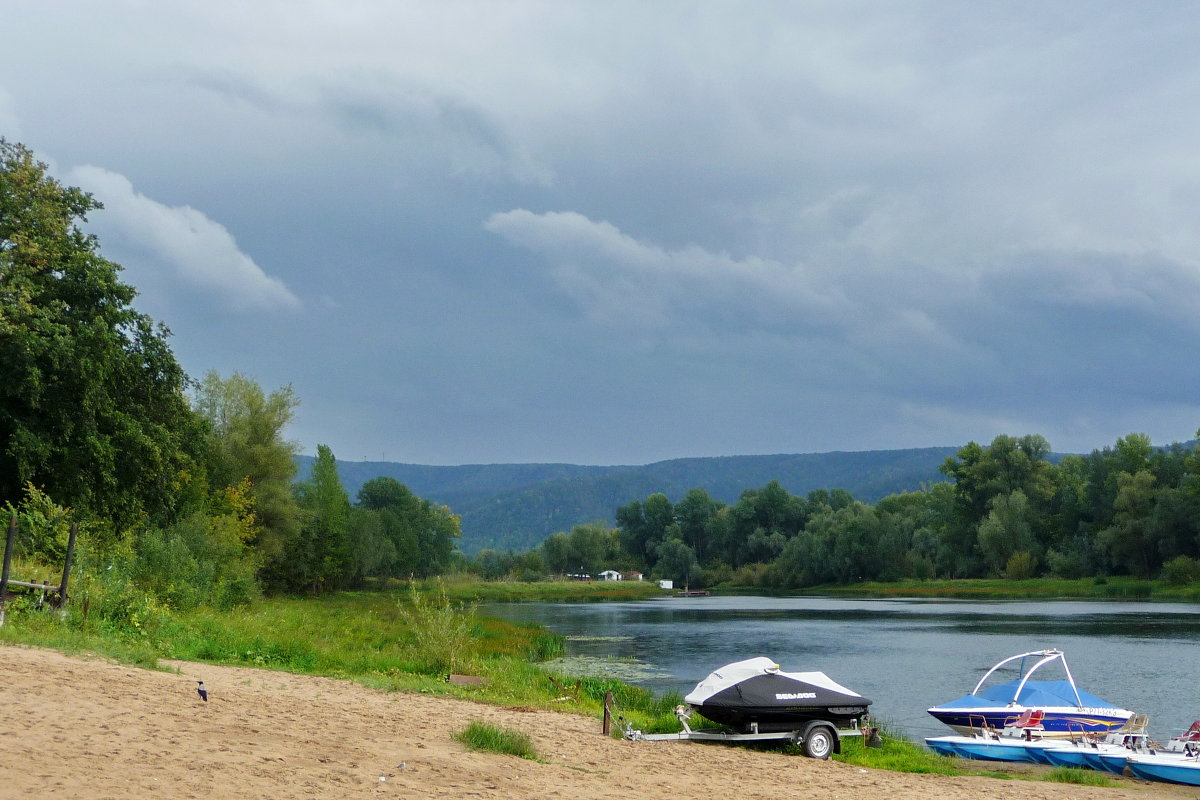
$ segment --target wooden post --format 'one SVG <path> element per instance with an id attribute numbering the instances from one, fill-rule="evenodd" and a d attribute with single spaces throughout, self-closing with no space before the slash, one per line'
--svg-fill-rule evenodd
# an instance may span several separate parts
<path id="1" fill-rule="evenodd" d="M 17 527 L 17 517 L 15 513 L 10 516 L 3 559 L 3 566 L 0 572 L 0 626 L 4 625 L 5 617 L 7 592 L 11 565 L 11 558 Z"/>
<path id="2" fill-rule="evenodd" d="M 611 707 L 613 700 L 613 693 L 609 691 L 605 693 L 604 701 L 602 734 L 607 737 L 611 735 L 611 717 L 612 719 Z"/>
<path id="3" fill-rule="evenodd" d="M 66 612 L 67 593 L 70 574 L 73 562 L 73 554 L 78 531 L 78 523 L 72 523 L 69 534 L 69 538 L 61 582 L 58 593 L 59 597 L 59 610 L 64 616 Z"/>

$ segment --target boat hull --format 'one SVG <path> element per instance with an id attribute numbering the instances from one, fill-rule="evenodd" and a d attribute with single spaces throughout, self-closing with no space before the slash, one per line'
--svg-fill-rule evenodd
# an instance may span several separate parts
<path id="1" fill-rule="evenodd" d="M 1124 775 L 1128 757 L 1128 752 L 1098 753 L 1093 756 L 1098 763 L 1100 769 L 1118 775 Z"/>
<path id="2" fill-rule="evenodd" d="M 956 748 L 953 741 L 948 741 L 948 737 L 931 737 L 925 739 L 926 745 L 937 754 L 945 756 L 956 757 L 963 757 L 961 753 Z"/>
<path id="3" fill-rule="evenodd" d="M 988 738 L 976 736 L 927 737 L 924 744 L 939 754 L 979 760 L 1006 762 L 1020 762 L 1048 764 L 1044 754 L 1046 749 L 1054 744 L 1034 741 L 1028 741 L 1013 737 Z"/>
<path id="4" fill-rule="evenodd" d="M 1045 749 L 1044 753 L 1050 765 L 1062 767 L 1085 768 L 1092 768 L 1088 761 L 1086 751 L 1079 748 L 1065 748 L 1054 747 Z"/>
<path id="5" fill-rule="evenodd" d="M 1123 726 L 1132 713 L 1121 709 L 1043 708 L 1044 716 L 1040 724 L 1044 730 L 1050 732 L 1108 732 Z M 957 732 L 966 735 L 983 727 L 1001 729 L 1013 723 L 1027 708 L 1023 706 L 1002 706 L 1004 707 L 954 708 L 937 707 L 928 709 L 928 713 Z"/>
<path id="6" fill-rule="evenodd" d="M 1169 782 L 1196 786 L 1200 786 L 1200 763 L 1195 758 L 1162 754 L 1157 755 L 1135 755 L 1128 757 L 1126 764 L 1130 772 L 1137 777 L 1147 780 Z"/>

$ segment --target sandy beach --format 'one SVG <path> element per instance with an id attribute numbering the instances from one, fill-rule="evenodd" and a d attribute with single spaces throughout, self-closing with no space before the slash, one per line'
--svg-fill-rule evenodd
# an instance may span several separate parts
<path id="1" fill-rule="evenodd" d="M 371 690 L 350 682 L 252 669 L 172 661 L 179 674 L 120 665 L 104 659 L 72 657 L 48 650 L 0 646 L 0 707 L 4 721 L 0 750 L 0 799 L 55 796 L 81 798 L 432 798 L 763 798 L 1012 798 L 1021 800 L 1077 798 L 1193 798 L 1196 789 L 1122 780 L 1117 788 L 1091 788 L 1044 782 L 908 775 L 720 745 L 689 743 L 636 743 L 602 737 L 598 720 L 573 715 L 490 706 L 459 700 Z M 466 751 L 451 735 L 476 719 L 530 733 L 545 763 Z M 202 703 L 195 690 L 197 680 L 204 680 L 211 699 Z"/>

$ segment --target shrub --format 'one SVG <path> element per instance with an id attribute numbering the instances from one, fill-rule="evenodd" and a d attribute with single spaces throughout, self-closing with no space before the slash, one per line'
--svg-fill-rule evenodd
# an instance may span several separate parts
<path id="1" fill-rule="evenodd" d="M 1200 579 L 1200 561 L 1184 555 L 1180 555 L 1163 565 L 1161 580 L 1173 585 L 1187 585 Z"/>
<path id="2" fill-rule="evenodd" d="M 448 599 L 445 586 L 439 578 L 434 591 L 427 593 L 418 592 L 416 584 L 411 584 L 408 607 L 399 607 L 398 612 L 409 629 L 414 641 L 413 659 L 423 664 L 428 674 L 441 675 L 457 672 L 474 663 L 473 654 L 470 649 L 476 624 L 475 607 L 452 602 Z"/>
<path id="3" fill-rule="evenodd" d="M 1072 579 L 1083 578 L 1093 574 L 1094 569 L 1086 555 L 1087 551 L 1083 545 L 1075 542 L 1075 546 L 1063 551 L 1052 549 L 1046 554 L 1046 565 L 1051 574 L 1057 577 Z"/>
<path id="4" fill-rule="evenodd" d="M 138 557 L 134 563 L 134 577 L 139 584 L 173 608 L 186 611 L 204 604 L 225 610 L 260 596 L 256 575 L 258 564 L 253 552 L 245 545 L 243 527 L 233 515 L 212 516 L 195 514 L 164 530 L 148 529 L 139 534 L 137 546 Z"/>
<path id="5" fill-rule="evenodd" d="M 1023 580 L 1035 576 L 1036 560 L 1032 553 L 1025 551 L 1019 551 L 1011 555 L 1006 564 L 1005 577 L 1011 580 Z"/>
<path id="6" fill-rule="evenodd" d="M 59 563 L 65 558 L 71 522 L 74 516 L 70 509 L 55 504 L 49 496 L 31 483 L 27 483 L 23 500 L 18 507 L 8 503 L 3 507 L 3 528 L 6 532 L 12 514 L 17 517 L 18 525 L 15 546 L 16 554 L 37 560 Z"/>

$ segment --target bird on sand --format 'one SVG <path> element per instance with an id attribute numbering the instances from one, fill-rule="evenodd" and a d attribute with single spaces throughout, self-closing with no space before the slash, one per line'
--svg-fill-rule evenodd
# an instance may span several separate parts
<path id="1" fill-rule="evenodd" d="M 197 681 L 197 691 L 200 697 L 204 702 L 208 702 L 208 693 L 204 685 L 203 681 Z"/>

